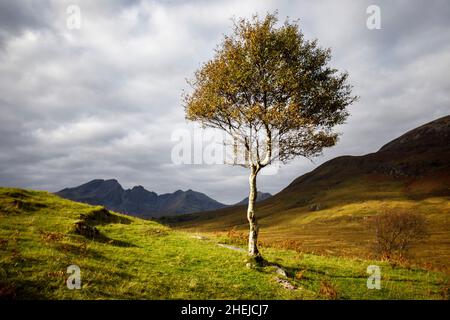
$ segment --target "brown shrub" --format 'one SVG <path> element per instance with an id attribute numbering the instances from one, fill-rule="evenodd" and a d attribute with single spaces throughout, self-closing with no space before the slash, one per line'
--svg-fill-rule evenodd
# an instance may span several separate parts
<path id="1" fill-rule="evenodd" d="M 227 235 L 231 244 L 241 245 L 245 245 L 246 244 L 248 240 L 248 236 L 246 232 L 239 231 L 234 227 L 228 231 L 226 235 Z"/>
<path id="2" fill-rule="evenodd" d="M 298 253 L 302 253 L 303 251 L 301 242 L 297 240 L 290 239 L 288 240 L 284 240 L 275 244 L 275 247 L 279 248 L 284 249 L 292 250 Z"/>
<path id="3" fill-rule="evenodd" d="M 159 228 L 155 228 L 151 227 L 153 228 L 147 228 L 144 232 L 145 235 L 148 236 L 165 236 L 169 234 L 168 230 Z"/>
<path id="4" fill-rule="evenodd" d="M 305 270 L 300 270 L 295 273 L 295 277 L 298 281 L 299 280 L 305 279 L 305 274 L 304 276 Z"/>
<path id="5" fill-rule="evenodd" d="M 7 239 L 0 239 L 0 249 L 5 249 L 7 246 L 9 242 L 9 240 Z"/>
<path id="6" fill-rule="evenodd" d="M 423 239 L 427 236 L 426 225 L 426 221 L 424 217 L 418 214 L 406 212 L 396 212 L 388 211 L 380 215 L 374 217 L 371 221 L 373 227 L 375 231 L 376 239 L 376 248 L 381 257 L 388 260 L 397 260 L 402 261 L 412 245 Z"/>
<path id="7" fill-rule="evenodd" d="M 63 239 L 65 235 L 63 233 L 51 232 L 41 231 L 41 239 L 45 242 L 57 242 Z"/>
<path id="8" fill-rule="evenodd" d="M 446 284 L 445 287 L 444 285 L 440 291 L 440 293 L 443 299 L 446 300 L 450 300 L 450 284 Z"/>
<path id="9" fill-rule="evenodd" d="M 84 242 L 78 245 L 76 244 L 62 243 L 57 246 L 58 249 L 66 253 L 70 253 L 78 255 L 83 257 L 87 255 L 89 250 L 86 242 Z"/>
<path id="10" fill-rule="evenodd" d="M 331 282 L 327 280 L 322 280 L 320 286 L 319 294 L 325 298 L 331 300 L 336 300 L 338 296 L 338 292 L 336 288 Z"/>
<path id="11" fill-rule="evenodd" d="M 17 296 L 16 289 L 14 285 L 10 283 L 2 281 L 0 281 L 0 300 L 12 300 L 17 298 Z"/>
<path id="12" fill-rule="evenodd" d="M 47 276 L 50 278 L 64 278 L 66 277 L 66 273 L 60 270 L 58 271 L 51 271 L 47 272 Z"/>

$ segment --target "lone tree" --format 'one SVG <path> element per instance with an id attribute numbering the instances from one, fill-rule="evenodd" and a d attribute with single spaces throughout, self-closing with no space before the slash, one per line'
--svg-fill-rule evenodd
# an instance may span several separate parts
<path id="1" fill-rule="evenodd" d="M 286 20 L 284 24 L 277 27 L 277 14 L 267 14 L 263 20 L 256 15 L 251 20 L 241 19 L 235 22 L 234 31 L 231 36 L 225 36 L 223 41 L 217 48 L 213 59 L 203 64 L 189 83 L 193 92 L 184 96 L 186 119 L 200 122 L 203 126 L 224 130 L 240 148 L 233 148 L 245 161 L 240 164 L 250 169 L 249 183 L 250 187 L 247 215 L 250 229 L 248 243 L 248 255 L 258 261 L 263 260 L 257 248 L 258 226 L 255 211 L 255 203 L 257 195 L 257 174 L 265 167 L 277 161 L 284 163 L 298 156 L 303 156 L 309 158 L 320 154 L 323 148 L 336 145 L 338 134 L 333 131 L 333 127 L 344 122 L 348 115 L 346 108 L 358 98 L 350 93 L 352 88 L 347 82 L 348 73 L 340 73 L 335 69 L 328 66 L 331 55 L 330 50 L 319 47 L 316 40 L 306 41 L 297 23 Z"/>

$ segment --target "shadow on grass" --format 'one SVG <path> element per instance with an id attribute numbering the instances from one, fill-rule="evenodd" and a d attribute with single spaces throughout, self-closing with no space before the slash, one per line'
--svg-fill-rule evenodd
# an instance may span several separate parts
<path id="1" fill-rule="evenodd" d="M 45 281 L 33 280 L 7 280 L 9 281 L 0 280 L 0 300 L 47 300 L 51 298 L 49 295 L 45 294 L 45 287 L 49 284 Z"/>
<path id="2" fill-rule="evenodd" d="M 259 254 L 258 256 L 254 257 L 248 257 L 247 260 L 248 264 L 253 267 L 256 271 L 265 273 L 269 272 L 264 268 L 268 267 L 272 267 L 283 270 L 286 274 L 287 277 L 293 277 L 298 270 L 299 272 L 299 268 L 287 267 L 284 266 L 277 262 L 273 262 L 268 260 Z"/>
<path id="3" fill-rule="evenodd" d="M 56 249 L 66 254 L 71 254 L 80 257 L 87 257 L 97 259 L 105 259 L 105 257 L 96 250 L 87 247 L 87 243 L 85 242 L 81 244 L 80 245 L 68 243 L 60 243 L 56 245 L 55 246 Z"/>
<path id="4" fill-rule="evenodd" d="M 138 247 L 138 246 L 132 243 L 121 240 L 112 239 L 105 235 L 101 233 L 100 232 L 97 228 L 89 226 L 88 228 L 80 232 L 76 226 L 75 233 L 84 236 L 86 239 L 101 243 L 107 244 L 118 247 Z M 90 230 L 88 231 L 85 230 Z"/>
<path id="5" fill-rule="evenodd" d="M 105 208 L 99 208 L 101 209 L 94 210 L 86 214 L 81 214 L 80 219 L 92 226 L 100 225 L 104 225 L 114 223 L 129 224 L 133 221 L 131 219 L 114 214 L 110 212 Z"/>
<path id="6" fill-rule="evenodd" d="M 119 216 L 111 213 L 104 208 L 100 208 L 102 209 L 94 210 L 86 214 L 81 214 L 80 219 L 74 223 L 74 227 L 73 232 L 83 236 L 87 239 L 95 241 L 102 243 L 106 243 L 114 246 L 121 247 L 138 247 L 131 243 L 125 241 L 112 239 L 101 233 L 96 227 L 98 225 L 104 225 L 113 223 L 130 224 L 132 221 L 128 218 Z"/>

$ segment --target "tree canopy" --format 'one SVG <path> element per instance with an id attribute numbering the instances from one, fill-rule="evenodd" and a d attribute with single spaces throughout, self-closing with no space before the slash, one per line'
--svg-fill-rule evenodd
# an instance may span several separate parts
<path id="1" fill-rule="evenodd" d="M 331 56 L 331 51 L 318 46 L 317 40 L 305 40 L 297 22 L 287 21 L 277 28 L 277 14 L 268 14 L 262 21 L 256 15 L 250 20 L 241 19 L 235 22 L 233 34 L 225 37 L 217 49 L 214 58 L 203 65 L 195 74 L 195 78 L 190 83 L 194 91 L 185 97 L 186 115 L 187 119 L 201 122 L 205 126 L 225 130 L 240 144 L 244 146 L 249 166 L 254 165 L 262 168 L 275 160 L 285 162 L 297 156 L 311 157 L 320 153 L 324 147 L 329 147 L 336 143 L 338 135 L 332 130 L 335 125 L 343 123 L 348 115 L 346 107 L 355 101 L 356 97 L 351 94 L 351 87 L 347 82 L 348 75 L 328 66 Z M 275 141 L 277 145 L 277 152 L 272 152 Z"/>

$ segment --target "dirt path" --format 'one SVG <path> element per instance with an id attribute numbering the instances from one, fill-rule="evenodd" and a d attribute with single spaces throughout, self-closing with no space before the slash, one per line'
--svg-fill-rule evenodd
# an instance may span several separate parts
<path id="1" fill-rule="evenodd" d="M 226 248 L 232 250 L 242 252 L 246 252 L 246 250 L 242 248 L 230 245 L 222 244 L 218 243 L 220 244 L 217 244 L 218 246 Z"/>

